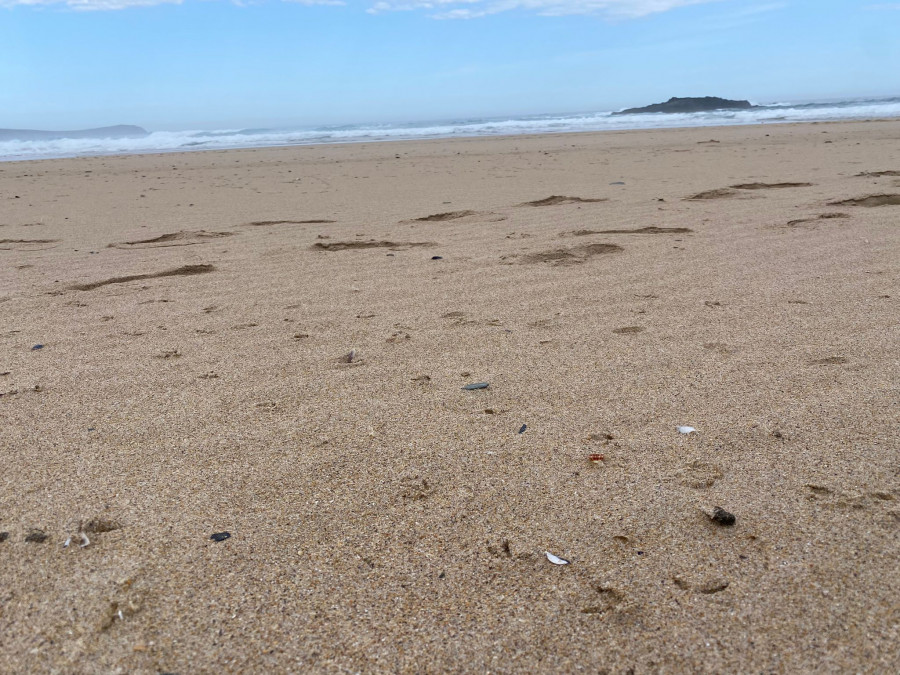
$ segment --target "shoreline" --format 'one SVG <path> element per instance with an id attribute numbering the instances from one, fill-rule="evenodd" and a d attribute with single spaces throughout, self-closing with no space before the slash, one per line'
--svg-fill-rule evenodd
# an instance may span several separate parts
<path id="1" fill-rule="evenodd" d="M 371 144 L 466 140 L 471 139 L 496 139 L 566 135 L 601 134 L 639 132 L 678 131 L 702 129 L 741 128 L 756 128 L 762 126 L 818 125 L 823 124 L 862 124 L 899 121 L 900 117 L 882 117 L 867 119 L 843 119 L 812 121 L 782 121 L 776 120 L 762 121 L 751 124 L 730 124 L 648 127 L 625 129 L 550 132 L 488 135 L 415 137 L 390 139 L 333 141 L 286 144 L 282 145 L 236 146 L 232 147 L 162 150 L 149 150 L 145 152 L 135 152 L 83 154 L 69 154 L 49 157 L 33 158 L 22 158 L 0 157 L 0 164 L 10 163 L 115 157 L 131 157 L 212 152 L 227 152 L 243 150 L 252 151 L 274 149 Z"/>

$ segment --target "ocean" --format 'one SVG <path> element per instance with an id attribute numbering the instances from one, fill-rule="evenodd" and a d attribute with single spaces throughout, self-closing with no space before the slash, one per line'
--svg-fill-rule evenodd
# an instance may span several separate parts
<path id="1" fill-rule="evenodd" d="M 37 141 L 0 141 L 0 161 L 24 160 L 69 157 L 194 151 L 205 150 L 401 140 L 470 137 L 684 127 L 709 127 L 736 125 L 891 118 L 900 117 L 900 97 L 876 99 L 801 103 L 770 103 L 752 109 L 679 114 L 665 113 L 614 115 L 612 111 L 451 120 L 447 121 L 397 124 L 364 124 L 307 128 L 156 131 L 145 137 L 110 139 L 65 138 Z"/>

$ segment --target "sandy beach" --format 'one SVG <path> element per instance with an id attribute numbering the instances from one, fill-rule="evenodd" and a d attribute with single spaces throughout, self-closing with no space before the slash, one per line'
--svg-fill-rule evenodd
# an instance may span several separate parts
<path id="1" fill-rule="evenodd" d="M 2 163 L 0 172 L 0 671 L 8 673 L 545 672 L 634 673 L 889 673 L 900 662 L 900 120 L 356 144 Z"/>

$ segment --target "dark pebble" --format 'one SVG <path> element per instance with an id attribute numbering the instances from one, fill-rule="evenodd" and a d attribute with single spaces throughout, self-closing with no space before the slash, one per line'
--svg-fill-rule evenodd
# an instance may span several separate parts
<path id="1" fill-rule="evenodd" d="M 715 522 L 724 526 L 733 526 L 736 521 L 735 515 L 717 506 L 715 507 L 711 516 L 709 517 Z"/>
<path id="2" fill-rule="evenodd" d="M 625 182 L 619 181 L 615 182 L 611 182 L 610 185 L 625 185 Z"/>
<path id="3" fill-rule="evenodd" d="M 518 432 L 520 434 L 524 433 L 526 431 L 527 427 L 526 423 L 525 425 L 524 423 L 520 428 Z"/>
<path id="4" fill-rule="evenodd" d="M 42 344 L 36 344 L 30 349 L 33 351 L 40 350 L 44 348 L 44 345 Z"/>
<path id="5" fill-rule="evenodd" d="M 443 259 L 442 256 L 432 256 L 431 260 L 441 260 Z"/>
<path id="6" fill-rule="evenodd" d="M 483 382 L 478 383 L 474 383 L 466 385 L 461 389 L 465 390 L 474 390 L 485 389 L 489 387 L 489 383 Z"/>
<path id="7" fill-rule="evenodd" d="M 25 541 L 31 543 L 44 543 L 48 539 L 48 535 L 44 532 L 40 530 L 34 530 L 30 531 L 28 535 L 25 537 Z"/>
<path id="8" fill-rule="evenodd" d="M 0 532 L 0 542 L 2 542 L 6 541 L 9 537 L 9 532 L 3 531 L 5 532 Z"/>
<path id="9" fill-rule="evenodd" d="M 231 537 L 231 533 L 226 531 L 222 532 L 215 533 L 210 536 L 210 539 L 216 542 L 220 542 L 225 540 Z"/>

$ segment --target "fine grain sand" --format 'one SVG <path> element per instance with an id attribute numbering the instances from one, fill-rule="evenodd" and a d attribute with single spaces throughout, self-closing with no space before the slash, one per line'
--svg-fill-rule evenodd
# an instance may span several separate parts
<path id="1" fill-rule="evenodd" d="M 0 672 L 110 673 L 333 672 L 817 672 L 896 672 L 900 657 L 900 390 L 900 121 L 876 121 L 310 147 L 5 163 L 0 173 Z M 545 551 L 571 562 L 551 565 Z"/>

